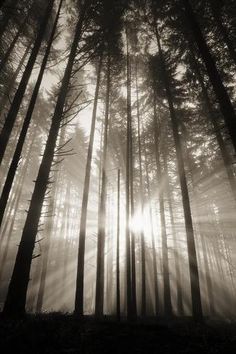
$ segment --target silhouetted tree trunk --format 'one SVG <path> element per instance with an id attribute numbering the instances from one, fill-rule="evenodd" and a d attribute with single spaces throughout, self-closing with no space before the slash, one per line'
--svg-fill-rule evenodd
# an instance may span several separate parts
<path id="1" fill-rule="evenodd" d="M 48 218 L 46 223 L 45 234 L 45 238 L 43 242 L 42 249 L 42 264 L 40 280 L 38 293 L 36 305 L 36 312 L 40 313 L 41 312 L 42 312 L 43 303 L 45 290 L 46 278 L 48 266 L 49 250 L 50 252 L 51 241 L 53 226 L 53 220 L 50 218 Z M 48 206 L 48 212 L 52 213 L 52 215 L 54 215 L 55 209 L 55 199 L 57 190 L 56 187 L 56 181 L 59 179 L 56 177 L 52 188 L 49 205 Z"/>
<path id="2" fill-rule="evenodd" d="M 8 142 L 21 104 L 26 88 L 34 66 L 43 38 L 46 30 L 47 24 L 51 15 L 53 7 L 54 0 L 49 0 L 46 10 L 41 22 L 38 34 L 36 39 L 27 64 L 19 85 L 13 100 L 9 111 L 6 117 L 5 123 L 1 132 L 0 137 L 0 164 L 1 164 L 6 148 Z"/>
<path id="3" fill-rule="evenodd" d="M 30 136 L 30 141 L 29 148 L 27 148 L 26 156 L 24 157 L 24 161 L 22 169 L 20 174 L 23 176 L 18 180 L 17 180 L 14 186 L 11 194 L 9 200 L 5 213 L 4 223 L 2 223 L 1 230 L 2 230 L 1 234 L 0 243 L 0 248 L 6 234 L 7 234 L 7 230 L 10 223 L 11 218 L 11 214 L 14 213 L 15 209 L 15 203 L 18 195 L 17 192 L 19 188 L 23 189 L 22 188 L 23 183 L 25 182 L 25 178 L 29 163 L 30 163 L 30 155 L 33 144 L 36 134 L 36 130 L 32 130 L 32 136 Z"/>
<path id="4" fill-rule="evenodd" d="M 88 148 L 85 176 L 83 191 L 82 205 L 81 210 L 80 226 L 79 243 L 78 253 L 77 276 L 76 290 L 75 301 L 75 313 L 80 316 L 84 315 L 83 314 L 84 287 L 84 262 L 85 246 L 86 234 L 87 212 L 88 202 L 90 179 L 93 148 L 94 140 L 97 109 L 98 100 L 100 84 L 101 73 L 102 65 L 102 56 L 101 54 L 98 66 L 97 75 L 97 79 L 95 93 L 91 125 L 89 145 Z"/>
<path id="5" fill-rule="evenodd" d="M 21 198 L 23 190 L 22 185 L 24 182 L 26 175 L 28 169 L 29 161 L 30 148 L 29 148 L 23 169 L 23 173 L 19 181 L 15 194 L 15 198 L 14 198 L 10 212 L 13 212 L 13 215 L 9 215 L 9 219 L 7 220 L 6 227 L 4 226 L 1 239 L 2 240 L 7 233 L 7 237 L 4 252 L 3 250 L 2 256 L 0 262 L 0 282 L 1 284 L 2 277 L 8 256 L 8 254 L 10 246 L 10 242 L 12 237 L 13 229 L 16 220 L 17 212 L 19 209 L 20 198 Z M 32 147 L 33 143 L 29 146 Z"/>
<path id="6" fill-rule="evenodd" d="M 160 158 L 160 149 L 158 135 L 158 129 L 156 105 L 156 94 L 154 91 L 154 127 L 155 133 L 154 131 L 155 145 L 155 155 L 157 171 L 157 179 L 159 186 L 159 191 L 158 195 L 159 199 L 160 217 L 161 225 L 162 254 L 163 269 L 163 273 L 164 299 L 163 297 L 164 305 L 164 312 L 166 316 L 172 316 L 172 309 L 170 289 L 169 265 L 168 249 L 166 227 L 165 213 L 164 196 L 164 181 L 161 163 Z"/>
<path id="7" fill-rule="evenodd" d="M 117 180 L 117 234 L 116 253 L 116 310 L 117 320 L 120 321 L 120 169 L 118 169 Z"/>
<path id="8" fill-rule="evenodd" d="M 110 55 L 108 52 L 107 71 L 106 93 L 105 110 L 104 138 L 102 161 L 102 175 L 100 203 L 98 218 L 98 232 L 97 255 L 97 263 L 96 286 L 95 313 L 95 316 L 99 318 L 103 316 L 104 298 L 104 253 L 105 247 L 106 207 L 107 181 L 107 173 L 106 169 L 107 163 L 108 137 L 109 112 L 110 98 L 111 79 L 110 74 L 111 69 L 110 66 Z"/>
<path id="9" fill-rule="evenodd" d="M 207 45 L 195 16 L 195 15 L 189 1 L 187 0 L 181 0 L 184 7 L 186 20 L 187 21 L 192 32 L 193 37 L 198 47 L 200 54 L 205 65 L 212 85 L 220 107 L 223 116 L 227 127 L 235 150 L 236 150 L 236 115 L 232 104 L 226 89 L 223 83 L 217 68 L 214 60 Z"/>
<path id="10" fill-rule="evenodd" d="M 135 70 L 136 92 L 136 101 L 137 109 L 138 131 L 138 145 L 139 167 L 140 189 L 140 196 L 141 214 L 142 220 L 144 217 L 144 191 L 143 187 L 142 164 L 141 141 L 140 117 L 139 97 L 138 84 L 138 69 L 137 58 L 136 60 Z M 141 232 L 141 270 L 142 274 L 141 293 L 141 316 L 144 317 L 146 316 L 146 265 L 145 246 L 144 231 L 143 229 L 144 225 L 142 225 Z"/>
<path id="11" fill-rule="evenodd" d="M 166 189 L 168 204 L 170 216 L 171 228 L 173 237 L 174 255 L 175 268 L 176 278 L 177 300 L 177 306 L 178 314 L 182 317 L 184 313 L 183 306 L 183 299 L 181 281 L 180 262 L 179 251 L 177 241 L 177 237 L 175 227 L 173 210 L 172 203 L 170 184 L 168 166 L 165 153 L 163 153 L 164 171 L 165 178 L 166 182 Z"/>
<path id="12" fill-rule="evenodd" d="M 58 12 L 57 13 L 52 31 L 41 66 L 35 86 L 32 94 L 26 115 L 23 124 L 22 128 L 12 160 L 10 166 L 6 179 L 0 199 L 0 227 L 2 222 L 2 221 L 9 196 L 17 169 L 20 159 L 23 147 L 28 130 L 31 120 L 40 87 L 48 60 L 56 29 L 58 21 L 63 0 L 61 0 L 59 4 Z"/>
<path id="13" fill-rule="evenodd" d="M 151 204 L 152 196 L 151 198 L 150 182 L 148 170 L 148 163 L 147 158 L 146 147 L 144 147 L 145 166 L 146 178 L 147 188 L 149 207 L 149 212 L 151 225 L 152 241 L 152 249 L 153 267 L 153 271 L 154 287 L 155 307 L 155 313 L 156 317 L 158 315 L 159 305 L 159 298 L 157 276 L 158 278 L 157 269 L 156 250 L 154 233 L 153 226 L 153 220 Z"/>
<path id="14" fill-rule="evenodd" d="M 128 42 L 127 27 L 126 28 L 127 55 L 127 135 L 126 140 L 127 138 L 126 145 L 126 184 L 125 182 L 126 188 L 126 281 L 127 303 L 127 316 L 129 320 L 132 319 L 133 315 L 132 310 L 133 306 L 132 297 L 132 288 L 131 283 L 132 279 L 131 270 L 132 272 L 131 265 L 131 249 L 130 226 L 130 150 L 131 144 L 130 140 L 131 134 L 131 122 L 132 118 L 131 109 L 131 87 L 130 64 L 129 46 Z"/>
<path id="15" fill-rule="evenodd" d="M 177 159 L 177 166 L 181 189 L 184 213 L 185 224 L 187 239 L 187 245 L 189 262 L 190 278 L 193 316 L 197 320 L 202 320 L 202 310 L 200 288 L 198 267 L 195 243 L 191 210 L 184 164 L 181 144 L 179 132 L 178 121 L 175 110 L 174 105 L 170 84 L 166 68 L 165 59 L 162 50 L 158 30 L 156 25 L 155 30 L 159 53 L 162 67 L 163 77 L 170 114 L 172 127 Z"/>
<path id="16" fill-rule="evenodd" d="M 86 1 L 82 7 L 79 17 L 67 64 L 62 82 L 57 101 L 45 149 L 30 203 L 29 209 L 23 231 L 20 244 L 18 250 L 12 276 L 10 283 L 3 311 L 4 315 L 10 315 L 15 316 L 24 314 L 25 310 L 26 296 L 29 278 L 30 269 L 37 231 L 43 203 L 49 180 L 50 171 L 54 156 L 54 151 L 61 122 L 61 118 L 63 114 L 63 110 L 69 85 L 74 62 L 76 56 L 78 43 L 80 38 L 85 15 L 89 1 Z"/>

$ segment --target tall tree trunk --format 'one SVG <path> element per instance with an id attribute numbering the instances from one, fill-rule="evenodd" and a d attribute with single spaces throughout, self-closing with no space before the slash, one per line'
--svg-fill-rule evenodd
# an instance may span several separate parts
<path id="1" fill-rule="evenodd" d="M 11 221 L 9 231 L 8 229 L 8 234 L 7 238 L 6 245 L 2 259 L 0 269 L 0 282 L 1 280 L 2 272 L 4 268 L 8 253 L 11 238 L 16 216 L 18 211 L 18 207 L 23 190 L 22 185 L 24 184 L 25 178 L 27 174 L 30 161 L 30 156 L 32 149 L 34 145 L 34 141 L 36 134 L 36 129 L 33 129 L 32 132 L 31 142 L 27 150 L 27 151 L 24 164 L 22 168 L 22 174 L 19 180 L 19 182 L 17 182 L 16 190 L 12 202 L 12 208 L 10 205 L 10 209 L 6 215 L 7 222 L 4 226 L 0 241 L 1 241 L 0 245 L 0 247 L 3 240 L 4 240 L 4 236 L 7 234 L 7 230 L 9 222 Z M 11 215 L 13 211 L 13 216 L 11 216 Z"/>
<path id="2" fill-rule="evenodd" d="M 182 290 L 181 281 L 180 262 L 179 251 L 177 241 L 177 237 L 175 227 L 173 209 L 172 204 L 171 193 L 169 176 L 168 165 L 166 157 L 166 156 L 165 152 L 163 155 L 164 169 L 164 173 L 166 181 L 166 189 L 168 204 L 170 216 L 171 228 L 173 237 L 174 255 L 175 268 L 176 278 L 177 300 L 177 309 L 179 316 L 183 316 L 184 312 L 183 305 L 183 301 Z"/>
<path id="3" fill-rule="evenodd" d="M 188 23 L 199 50 L 200 54 L 205 65 L 212 85 L 220 107 L 223 116 L 227 127 L 235 150 L 236 150 L 236 115 L 232 103 L 218 71 L 214 60 L 211 54 L 207 44 L 204 38 L 192 8 L 190 4 L 189 0 L 181 0 L 184 7 L 186 20 Z"/>
<path id="4" fill-rule="evenodd" d="M 136 57 L 135 70 L 136 92 L 137 109 L 138 131 L 138 145 L 139 167 L 140 189 L 140 194 L 141 214 L 141 218 L 144 219 L 144 190 L 143 186 L 142 165 L 141 140 L 140 117 L 139 95 L 138 82 L 138 68 L 137 59 Z M 141 271 L 142 275 L 141 292 L 141 316 L 144 317 L 146 316 L 146 265 L 145 244 L 144 231 L 143 226 L 145 225 L 142 225 L 141 232 Z"/>
<path id="5" fill-rule="evenodd" d="M 181 188 L 183 205 L 185 224 L 187 240 L 187 245 L 189 262 L 190 278 L 191 289 L 192 305 L 193 317 L 197 320 L 201 321 L 203 316 L 202 311 L 199 277 L 198 267 L 195 243 L 191 210 L 188 190 L 186 177 L 184 165 L 183 156 L 178 124 L 178 120 L 174 106 L 173 98 L 171 90 L 169 78 L 167 73 L 165 59 L 162 50 L 158 30 L 156 25 L 155 30 L 159 53 L 162 67 L 163 77 L 170 114 L 171 121 L 174 140 L 176 152 L 177 162 L 177 166 L 180 184 Z"/>
<path id="6" fill-rule="evenodd" d="M 97 79 L 95 93 L 91 125 L 89 145 L 88 148 L 85 176 L 83 191 L 82 203 L 80 223 L 79 243 L 78 252 L 77 275 L 76 289 L 75 302 L 75 313 L 80 316 L 84 315 L 83 314 L 84 286 L 84 265 L 85 249 L 86 231 L 87 215 L 88 199 L 90 182 L 91 168 L 94 139 L 98 100 L 100 84 L 101 73 L 102 65 L 102 54 L 100 57 L 97 74 Z"/>
<path id="7" fill-rule="evenodd" d="M 104 298 L 104 255 L 105 245 L 106 211 L 106 205 L 107 183 L 107 173 L 106 169 L 107 165 L 108 138 L 109 112 L 110 99 L 111 77 L 110 59 L 110 55 L 108 52 L 107 73 L 106 91 L 105 114 L 104 137 L 103 151 L 102 160 L 102 178 L 101 191 L 99 211 L 98 218 L 98 233 L 97 256 L 97 263 L 96 286 L 95 313 L 96 317 L 100 318 L 103 316 Z"/>
<path id="8" fill-rule="evenodd" d="M 172 315 L 172 309 L 170 289 L 169 263 L 168 250 L 165 215 L 164 192 L 163 187 L 164 189 L 164 178 L 160 158 L 160 149 L 158 135 L 157 113 L 156 108 L 156 94 L 154 91 L 154 127 L 155 133 L 154 131 L 155 145 L 155 155 L 157 171 L 157 178 L 159 186 L 159 195 L 158 193 L 159 201 L 160 214 L 161 228 L 162 252 L 163 273 L 163 277 L 164 295 L 163 299 L 164 305 L 164 314 L 168 317 Z"/>
<path id="9" fill-rule="evenodd" d="M 54 151 L 61 122 L 61 118 L 63 114 L 63 110 L 69 85 L 74 62 L 76 56 L 78 43 L 80 39 L 86 11 L 90 1 L 88 0 L 83 6 L 81 10 L 79 19 L 76 28 L 69 57 L 62 82 L 55 109 L 52 119 L 52 123 L 50 129 L 45 149 L 32 196 L 20 243 L 17 254 L 12 276 L 10 283 L 6 300 L 3 311 L 4 315 L 10 315 L 14 316 L 21 315 L 25 313 L 26 294 L 29 280 L 29 276 L 32 258 L 38 227 L 42 207 L 49 180 L 50 171 L 54 156 Z"/>
<path id="10" fill-rule="evenodd" d="M 36 305 L 36 312 L 40 313 L 41 312 L 42 312 L 44 297 L 46 280 L 48 265 L 49 253 L 51 244 L 51 240 L 53 227 L 53 221 L 50 217 L 47 220 L 45 232 L 45 238 L 42 249 L 42 266 L 40 280 L 38 293 Z M 56 176 L 52 189 L 50 201 L 48 207 L 48 211 L 53 213 L 52 214 L 53 216 L 55 209 L 55 201 L 57 189 L 56 186 L 58 178 Z"/>
<path id="11" fill-rule="evenodd" d="M 132 318 L 134 321 L 137 317 L 137 306 L 136 283 L 136 248 L 135 250 L 136 244 L 136 236 L 135 232 L 131 228 L 130 232 L 131 240 L 131 285 L 132 307 L 131 311 L 132 313 Z M 134 217 L 134 186 L 133 179 L 134 167 L 133 144 L 133 134 L 132 113 L 130 119 L 130 127 L 129 134 L 130 132 L 129 141 L 129 166 L 130 170 L 129 174 L 130 178 L 129 177 L 130 198 L 130 211 L 131 221 Z M 127 89 L 128 89 L 130 93 L 131 98 L 131 65 L 130 54 L 128 53 L 129 58 L 127 64 L 129 65 L 127 68 L 127 74 L 129 77 L 128 85 Z M 131 100 L 130 103 L 131 105 Z"/>
<path id="12" fill-rule="evenodd" d="M 13 204 L 15 203 L 17 196 L 17 191 L 19 186 L 21 186 L 21 189 L 24 182 L 24 177 L 23 180 L 20 176 L 20 178 L 15 184 L 9 197 L 9 199 L 7 207 L 5 213 L 4 223 L 2 223 L 1 230 L 2 230 L 1 234 L 0 243 L 0 248 L 6 234 L 6 230 L 7 230 L 9 223 L 10 218 L 11 220 L 11 215 L 14 210 L 14 208 Z M 24 158 L 25 161 L 23 166 L 22 169 L 21 175 L 23 175 L 27 172 L 30 161 L 30 154 L 32 150 L 33 145 L 36 134 L 36 130 L 33 129 L 37 126 L 35 125 L 32 130 L 32 137 L 30 133 L 30 135 L 29 142 L 30 140 L 29 147 L 30 148 L 27 148 L 26 156 Z"/>
<path id="13" fill-rule="evenodd" d="M 117 180 L 117 234 L 116 253 L 116 312 L 117 320 L 120 321 L 120 169 L 118 169 Z"/>
<path id="14" fill-rule="evenodd" d="M 126 153 L 126 184 L 125 182 L 126 188 L 126 281 L 127 303 L 127 316 L 129 320 L 133 317 L 132 311 L 133 305 L 131 281 L 132 281 L 131 270 L 131 250 L 130 227 L 130 150 L 131 144 L 130 140 L 131 136 L 131 122 L 132 118 L 131 109 L 131 88 L 130 65 L 130 60 L 128 38 L 128 30 L 126 26 L 127 57 L 127 130 Z"/>
<path id="15" fill-rule="evenodd" d="M 0 164 L 1 164 L 12 130 L 17 117 L 18 112 L 30 77 L 38 54 L 47 26 L 50 17 L 53 9 L 54 0 L 49 0 L 47 7 L 40 26 L 39 31 L 29 58 L 24 72 L 20 83 L 15 95 L 9 111 L 6 117 L 5 123 L 1 132 L 0 137 Z"/>
<path id="16" fill-rule="evenodd" d="M 30 101 L 29 105 L 24 121 L 22 128 L 12 160 L 10 166 L 0 199 L 0 228 L 2 223 L 2 222 L 7 203 L 17 169 L 20 159 L 23 147 L 28 130 L 31 120 L 34 109 L 45 70 L 53 41 L 58 21 L 63 0 L 61 0 L 59 4 L 58 12 L 57 13 L 52 31 L 40 70 Z"/>
<path id="17" fill-rule="evenodd" d="M 153 225 L 153 220 L 151 202 L 152 196 L 151 198 L 150 182 L 148 170 L 148 163 L 147 158 L 146 147 L 144 147 L 145 167 L 146 176 L 147 188 L 148 197 L 149 211 L 151 225 L 152 241 L 152 249 L 153 267 L 153 271 L 154 287 L 155 307 L 155 316 L 159 315 L 158 314 L 159 306 L 159 301 L 158 284 L 157 280 L 158 278 L 157 269 L 156 250 L 154 234 Z"/>
<path id="18" fill-rule="evenodd" d="M 8 235 L 7 236 L 5 248 L 2 255 L 0 263 L 0 284 L 1 282 L 3 273 L 8 256 L 9 249 L 12 236 L 13 229 L 16 219 L 17 213 L 19 209 L 19 205 L 22 194 L 23 191 L 22 186 L 24 182 L 28 168 L 29 160 L 28 162 L 30 151 L 30 149 L 29 149 L 25 162 L 23 169 L 23 173 L 21 177 L 17 186 L 11 210 L 12 213 L 13 211 L 13 215 L 10 216 L 6 226 L 3 231 L 2 234 L 2 240 L 6 233 Z M 10 226 L 8 231 L 8 228 L 9 224 Z M 32 147 L 32 143 L 30 147 Z"/>

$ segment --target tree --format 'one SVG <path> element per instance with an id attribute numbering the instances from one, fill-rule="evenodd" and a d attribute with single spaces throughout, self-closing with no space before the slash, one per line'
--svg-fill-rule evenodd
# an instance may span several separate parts
<path id="1" fill-rule="evenodd" d="M 82 317 L 83 314 L 83 306 L 84 294 L 83 296 L 84 288 L 84 257 L 85 249 L 86 231 L 87 213 L 89 190 L 90 180 L 92 157 L 94 140 L 96 119 L 97 113 L 97 109 L 99 93 L 102 65 L 102 53 L 100 56 L 97 72 L 97 77 L 93 108 L 90 135 L 87 157 L 85 177 L 84 182 L 82 203 L 80 227 L 79 242 L 78 256 L 77 275 L 76 294 L 75 299 L 75 313 Z"/>
<path id="2" fill-rule="evenodd" d="M 193 227 L 189 197 L 184 165 L 181 143 L 179 132 L 178 121 L 175 110 L 174 105 L 174 101 L 172 95 L 168 73 L 166 68 L 164 55 L 162 49 L 158 30 L 156 22 L 157 20 L 154 11 L 155 31 L 163 77 L 163 81 L 165 88 L 166 96 L 168 103 L 175 145 L 177 161 L 178 171 L 182 195 L 185 223 L 187 239 L 188 254 L 189 260 L 190 277 L 191 287 L 192 305 L 193 315 L 196 320 L 202 320 L 202 309 L 201 300 L 199 279 L 197 259 L 194 236 Z"/>

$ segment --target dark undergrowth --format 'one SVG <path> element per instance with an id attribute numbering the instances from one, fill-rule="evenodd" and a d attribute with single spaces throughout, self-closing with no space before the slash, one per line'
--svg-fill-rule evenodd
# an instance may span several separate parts
<path id="1" fill-rule="evenodd" d="M 62 314 L 43 314 L 41 315 L 28 315 L 21 319 L 13 320 L 4 318 L 0 318 L 0 352 L 4 354 L 11 353 L 29 353 L 33 354 L 42 353 L 47 353 L 51 354 L 56 353 L 83 353 L 87 354 L 94 353 L 109 353 L 113 354 L 118 353 L 164 353 L 194 353 L 198 354 L 207 353 L 220 353 L 225 354 L 232 353 L 236 354 L 236 323 L 227 323 L 219 321 L 207 321 L 203 324 L 197 324 L 188 319 L 174 320 L 165 321 L 161 320 L 155 323 L 151 320 L 144 323 L 128 323 L 124 321 L 117 323 L 114 319 L 108 318 L 103 321 L 98 322 L 89 317 L 82 321 L 70 315 Z"/>

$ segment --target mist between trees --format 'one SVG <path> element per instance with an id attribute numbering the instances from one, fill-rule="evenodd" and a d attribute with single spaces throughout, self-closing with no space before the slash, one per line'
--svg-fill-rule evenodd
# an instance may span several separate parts
<path id="1" fill-rule="evenodd" d="M 94 315 L 98 320 L 108 315 L 119 319 L 191 317 L 200 322 L 204 317 L 229 319 L 235 317 L 236 205 L 235 153 L 236 143 L 235 86 L 236 54 L 236 10 L 234 1 L 156 0 L 86 0 L 82 1 L 62 0 L 47 0 L 16 1 L 6 0 L 0 2 L 0 151 L 1 171 L 0 222 L 1 226 L 0 247 L 0 303 L 4 316 L 19 316 L 28 313 L 51 311 L 72 312 L 79 316 Z"/>

